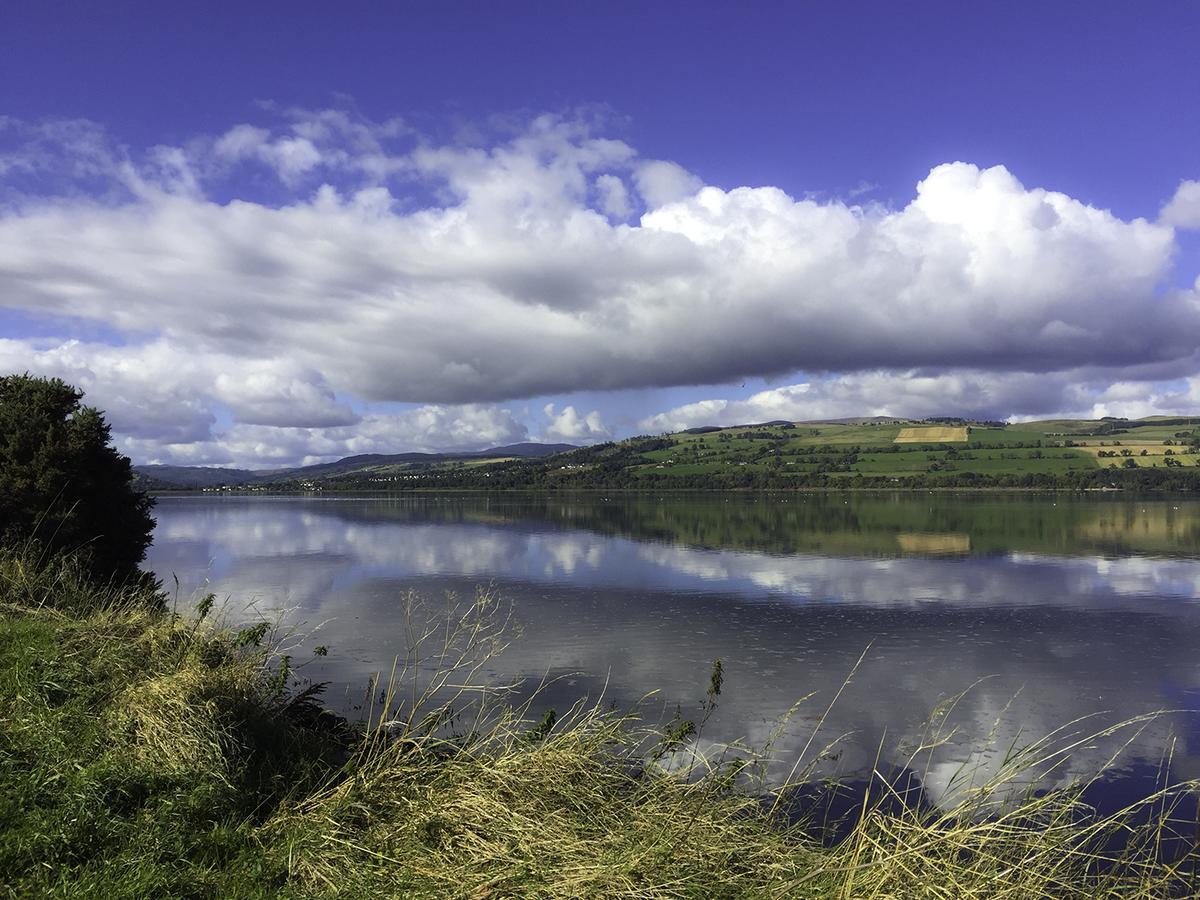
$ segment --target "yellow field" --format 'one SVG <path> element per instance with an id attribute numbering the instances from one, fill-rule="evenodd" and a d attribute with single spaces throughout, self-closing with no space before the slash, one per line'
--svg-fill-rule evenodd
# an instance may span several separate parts
<path id="1" fill-rule="evenodd" d="M 894 443 L 925 443 L 948 442 L 968 442 L 969 428 L 965 426 L 948 426 L 946 427 L 929 427 L 903 428 L 895 439 Z"/>
<path id="2" fill-rule="evenodd" d="M 939 555 L 962 554 L 969 553 L 971 548 L 970 535 L 963 533 L 900 533 L 895 536 L 900 549 L 906 553 Z"/>

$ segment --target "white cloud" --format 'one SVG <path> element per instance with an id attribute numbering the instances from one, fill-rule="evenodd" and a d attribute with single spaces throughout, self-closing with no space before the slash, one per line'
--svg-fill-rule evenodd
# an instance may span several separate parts
<path id="1" fill-rule="evenodd" d="M 262 360 L 225 354 L 189 354 L 171 341 L 161 339 L 138 345 L 118 346 L 69 340 L 63 342 L 0 339 L 0 369 L 63 377 L 87 393 L 87 402 L 108 411 L 122 432 L 151 429 L 179 420 L 182 411 L 204 409 L 203 419 L 210 422 L 217 403 L 226 405 L 237 423 L 318 427 L 355 424 L 359 416 L 345 403 L 338 400 L 319 373 L 296 366 L 285 359 Z"/>
<path id="2" fill-rule="evenodd" d="M 1159 221 L 1163 223 L 1177 228 L 1192 229 L 1200 228 L 1200 181 L 1186 180 L 1181 182 L 1176 192 L 1168 203 L 1161 210 Z"/>
<path id="3" fill-rule="evenodd" d="M 1192 377 L 1175 384 L 1163 385 L 1150 385 L 1140 382 L 1116 382 L 1105 387 L 1097 393 L 1089 413 L 1090 417 L 1098 418 L 1106 416 L 1134 418 L 1156 415 L 1196 415 L 1200 407 L 1200 377 Z"/>
<path id="4" fill-rule="evenodd" d="M 1001 407 L 1008 398 L 1033 408 L 1037 386 L 1063 382 L 1066 373 L 1103 370 L 1112 381 L 1142 381 L 1164 367 L 1174 379 L 1198 374 L 1193 353 L 1200 340 L 1200 304 L 1196 292 L 1166 290 L 1177 243 L 1170 224 L 1123 220 L 1058 192 L 1023 186 L 1008 170 L 953 163 L 934 167 L 906 206 L 896 209 L 794 198 L 774 187 L 710 187 L 673 162 L 640 159 L 629 145 L 597 136 L 584 124 L 543 116 L 512 138 L 486 146 L 441 143 L 413 133 L 402 122 L 371 123 L 338 111 L 288 111 L 269 127 L 247 124 L 179 146 L 128 152 L 90 123 L 0 124 L 25 142 L 0 160 L 0 180 L 18 200 L 0 208 L 0 304 L 34 316 L 70 316 L 115 330 L 125 345 L 10 346 L 5 364 L 84 378 L 112 409 L 130 409 L 125 434 L 153 431 L 205 441 L 214 416 L 229 415 L 238 427 L 340 429 L 378 402 L 422 403 L 445 409 L 576 392 L 717 383 L 805 371 L 843 374 L 745 401 L 710 401 L 732 418 L 756 410 L 838 409 L 852 415 L 907 401 L 910 414 L 944 405 Z M 260 181 L 243 166 L 270 165 L 286 201 L 249 197 Z M 923 394 L 911 376 L 900 393 L 890 383 L 910 371 L 941 379 Z M 24 177 L 35 168 L 39 185 L 59 181 L 52 195 L 31 195 Z M 578 412 L 560 427 L 608 433 Z M 1025 385 L 1010 396 L 1000 384 Z"/>
<path id="5" fill-rule="evenodd" d="M 86 179 L 98 176 L 117 177 L 122 154 L 115 148 L 103 128 L 89 120 L 51 120 L 34 123 L 0 115 L 0 136 L 11 136 L 11 142 L 0 151 L 0 175 L 9 177 L 38 173 L 49 173 L 74 179 Z"/>
<path id="6" fill-rule="evenodd" d="M 234 160 L 257 158 L 263 147 L 268 146 L 270 141 L 270 130 L 245 124 L 241 124 L 230 129 L 217 140 L 214 149 L 217 155 L 225 159 Z"/>
<path id="7" fill-rule="evenodd" d="M 728 426 L 777 420 L 796 421 L 881 416 L 920 418 L 939 416 L 1027 419 L 1045 418 L 1057 415 L 1077 417 L 1179 415 L 1200 408 L 1200 378 L 1191 378 L 1175 389 L 1143 382 L 1114 382 L 1114 372 L 1079 370 L 1048 374 L 1012 373 L 889 371 L 864 372 L 777 387 L 755 393 L 746 399 L 704 399 L 643 418 L 636 426 L 644 433 L 672 432 L 699 426 Z"/>
<path id="8" fill-rule="evenodd" d="M 427 405 L 397 413 L 358 415 L 348 404 L 338 399 L 318 373 L 300 369 L 286 361 L 245 360 L 225 355 L 204 356 L 180 354 L 165 340 L 127 348 L 69 340 L 62 343 L 0 339 L 0 371 L 22 371 L 62 377 L 86 392 L 84 401 L 101 409 L 115 429 L 119 445 L 139 462 L 230 463 L 251 467 L 321 461 L 350 454 L 479 449 L 526 439 L 528 432 L 509 410 L 478 404 L 451 406 Z M 230 414 L 233 425 L 221 431 L 215 427 L 221 411 Z"/>
<path id="9" fill-rule="evenodd" d="M 346 403 L 338 401 L 319 373 L 302 371 L 293 366 L 277 361 L 251 361 L 246 363 L 234 363 L 216 374 L 212 380 L 210 392 L 200 385 L 192 388 L 198 396 L 208 393 L 225 404 L 239 423 L 265 425 L 321 427 L 356 424 L 360 418 Z"/>
<path id="10" fill-rule="evenodd" d="M 920 417 L 942 414 L 955 415 L 967 408 L 984 409 L 994 400 L 987 377 L 957 374 L 922 376 L 915 373 L 872 372 L 782 386 L 758 392 L 743 400 L 709 399 L 689 404 L 645 418 L 638 425 L 640 429 L 652 432 L 670 432 L 703 425 L 727 426 L 776 420 L 799 421 L 865 416 L 905 416 Z M 1039 383 L 1030 385 L 1036 392 L 1044 391 L 1044 383 L 1030 376 L 1021 376 Z M 1010 390 L 1004 400 L 1012 399 Z"/>
<path id="11" fill-rule="evenodd" d="M 105 411 L 114 427 L 123 434 L 176 442 L 208 441 L 216 417 L 201 388 L 207 376 L 199 369 L 197 360 L 177 355 L 173 348 L 161 343 L 152 343 L 139 348 L 112 347 L 100 344 L 90 345 L 74 340 L 47 342 L 0 339 L 0 371 L 21 372 L 60 377 L 84 391 L 86 402 Z"/>
<path id="12" fill-rule="evenodd" d="M 542 429 L 542 435 L 546 441 L 593 443 L 611 438 L 612 434 L 609 428 L 604 424 L 598 410 L 583 415 L 570 404 L 557 413 L 554 404 L 545 404 L 543 411 L 549 421 Z"/>
<path id="13" fill-rule="evenodd" d="M 796 201 L 774 188 L 707 189 L 644 214 L 638 226 L 614 225 L 584 205 L 590 168 L 622 160 L 624 151 L 550 131 L 490 153 L 444 148 L 419 153 L 422 171 L 446 179 L 460 202 L 404 214 L 386 186 L 344 193 L 327 186 L 282 209 L 240 201 L 219 204 L 163 192 L 115 207 L 83 202 L 47 204 L 0 219 L 0 293 L 11 306 L 90 317 L 132 332 L 158 331 L 200 353 L 227 351 L 290 360 L 323 374 L 337 388 L 384 400 L 474 402 L 580 390 L 716 382 L 752 374 L 932 365 L 1051 369 L 1083 364 L 1154 361 L 1191 353 L 1199 331 L 1194 297 L 1158 293 L 1174 248 L 1171 229 L 1136 220 L 1128 223 L 1059 194 L 1025 190 L 1007 171 L 957 164 L 939 167 L 920 185 L 916 201 L 897 213 L 865 213 L 836 202 Z"/>
<path id="14" fill-rule="evenodd" d="M 316 168 L 324 161 L 322 154 L 307 137 L 282 137 L 272 140 L 268 130 L 248 125 L 239 125 L 228 131 L 215 142 L 214 150 L 218 157 L 231 162 L 255 158 L 273 168 L 285 183 L 293 184 L 302 176 Z"/>
<path id="15" fill-rule="evenodd" d="M 596 178 L 595 185 L 599 200 L 601 210 L 610 217 L 619 220 L 626 220 L 633 212 L 625 182 L 615 175 L 609 174 L 603 174 Z"/>
<path id="16" fill-rule="evenodd" d="M 876 192 L 880 189 L 881 185 L 875 182 L 869 182 L 864 179 L 859 181 L 855 186 L 848 191 L 849 198 L 855 198 Z"/>
<path id="17" fill-rule="evenodd" d="M 649 160 L 640 163 L 633 169 L 633 179 L 638 192 L 645 201 L 648 207 L 652 209 L 684 199 L 698 191 L 703 185 L 703 181 L 676 163 L 662 160 Z"/>
<path id="18" fill-rule="evenodd" d="M 353 425 L 312 428 L 236 424 L 204 441 L 176 443 L 155 437 L 119 437 L 117 447 L 141 463 L 231 465 L 247 468 L 273 468 L 316 463 L 358 454 L 417 452 L 472 451 L 526 440 L 529 432 L 507 409 L 479 405 L 445 406 L 429 405 L 397 413 L 367 415 Z"/>

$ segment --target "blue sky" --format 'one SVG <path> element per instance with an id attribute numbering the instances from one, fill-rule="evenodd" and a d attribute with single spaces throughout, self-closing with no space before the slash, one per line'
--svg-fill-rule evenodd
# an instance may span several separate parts
<path id="1" fill-rule="evenodd" d="M 1140 415 L 1199 406 L 1200 124 L 1200 8 L 1185 2 L 1120 3 L 558 4 L 96 4 L 47 2 L 4 11 L 0 31 L 0 366 L 70 377 L 107 411 L 123 448 L 139 461 L 280 465 L 366 451 L 475 447 L 522 438 L 582 441 L 697 424 L 861 414 Z"/>

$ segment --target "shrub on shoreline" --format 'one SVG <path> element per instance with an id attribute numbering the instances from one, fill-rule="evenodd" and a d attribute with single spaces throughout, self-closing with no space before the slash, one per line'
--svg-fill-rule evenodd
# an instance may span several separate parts
<path id="1" fill-rule="evenodd" d="M 59 379 L 34 377 L 27 374 L 0 376 L 0 541 L 36 541 L 51 553 L 68 551 L 98 579 L 126 581 L 143 577 L 138 568 L 151 541 L 153 498 L 133 488 L 131 462 L 110 444 L 110 427 L 97 409 L 82 404 L 83 393 Z"/>

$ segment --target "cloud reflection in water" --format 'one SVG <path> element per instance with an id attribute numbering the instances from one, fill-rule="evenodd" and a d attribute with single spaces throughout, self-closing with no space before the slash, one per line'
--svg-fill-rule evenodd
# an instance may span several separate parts
<path id="1" fill-rule="evenodd" d="M 976 555 L 946 552 L 947 543 L 934 541 L 927 556 L 890 537 L 895 556 L 828 555 L 670 542 L 614 512 L 557 516 L 511 503 L 500 510 L 471 497 L 454 501 L 280 501 L 184 498 L 163 500 L 150 563 L 162 578 L 179 575 L 185 596 L 208 578 L 208 590 L 265 607 L 293 608 L 293 619 L 324 623 L 316 640 L 333 648 L 317 677 L 335 682 L 329 698 L 336 703 L 402 651 L 401 596 L 411 587 L 437 598 L 448 590 L 469 596 L 481 584 L 493 583 L 512 604 L 522 635 L 496 662 L 495 675 L 539 679 L 545 674 L 578 673 L 555 686 L 545 703 L 566 705 L 583 692 L 630 704 L 655 688 L 665 710 L 695 711 L 713 658 L 726 661 L 726 690 L 705 739 L 761 745 L 798 696 L 817 691 L 777 744 L 781 766 L 807 741 L 813 722 L 867 646 L 868 657 L 824 727 L 827 737 L 851 733 L 833 767 L 843 775 L 868 771 L 877 748 L 916 741 L 925 718 L 943 698 L 976 684 L 952 715 L 957 737 L 926 760 L 925 789 L 936 802 L 971 749 L 1039 738 L 1080 715 L 1102 712 L 1098 725 L 1165 707 L 1200 706 L 1200 672 L 1193 649 L 1200 644 L 1200 561 L 1192 557 L 992 550 Z M 1200 730 L 1189 715 L 1154 722 L 1130 746 L 1132 757 L 1157 759 L 1173 726 L 1184 738 L 1173 766 L 1178 777 L 1200 775 Z M 1108 758 L 1109 745 L 1078 752 L 1059 779 L 1084 774 Z M 975 758 L 984 772 L 1000 764 L 997 752 Z M 1113 509 L 1102 507 L 1105 539 L 1112 541 Z M 670 516 L 687 517 L 690 507 L 682 500 L 669 508 Z"/>

